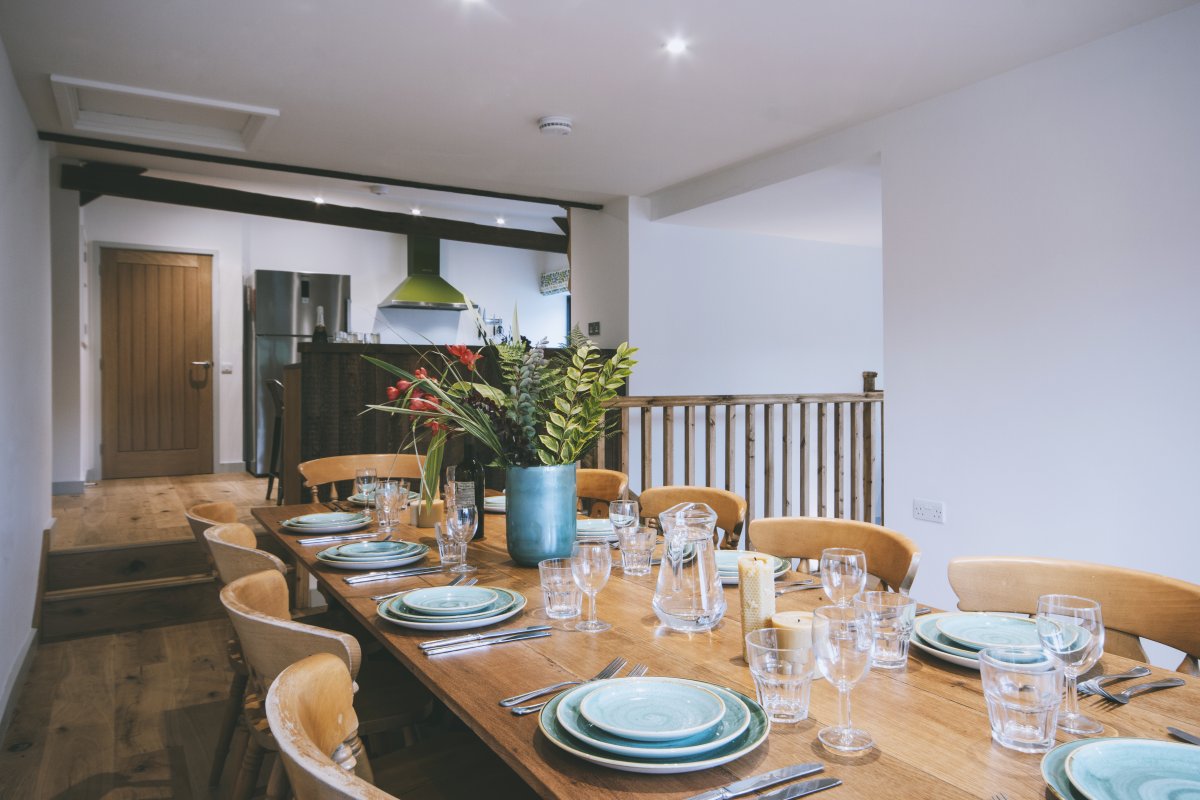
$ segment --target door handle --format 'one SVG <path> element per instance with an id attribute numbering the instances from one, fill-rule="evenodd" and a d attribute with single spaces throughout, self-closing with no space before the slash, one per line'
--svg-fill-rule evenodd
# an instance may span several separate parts
<path id="1" fill-rule="evenodd" d="M 194 361 L 190 363 L 193 366 L 201 366 L 207 368 L 211 368 L 213 364 L 211 361 Z"/>

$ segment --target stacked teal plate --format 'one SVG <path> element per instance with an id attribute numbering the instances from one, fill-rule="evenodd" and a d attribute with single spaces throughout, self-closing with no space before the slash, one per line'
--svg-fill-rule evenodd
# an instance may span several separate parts
<path id="1" fill-rule="evenodd" d="M 484 511 L 487 513 L 506 513 L 506 495 L 498 495 L 496 496 L 488 496 L 484 498 Z"/>
<path id="2" fill-rule="evenodd" d="M 601 518 L 577 519 L 577 540 L 582 541 L 599 541 L 612 542 L 617 541 L 618 537 L 610 520 Z"/>
<path id="3" fill-rule="evenodd" d="M 356 505 L 363 506 L 369 506 L 373 507 L 375 505 L 374 492 L 368 494 L 358 493 L 354 494 L 347 498 L 348 501 Z M 421 497 L 418 493 L 409 491 L 409 501 L 414 502 Z"/>
<path id="4" fill-rule="evenodd" d="M 756 701 L 740 693 L 714 684 L 675 678 L 623 678 L 589 682 L 563 693 L 551 700 L 540 713 L 540 728 L 550 742 L 561 749 L 591 763 L 629 772 L 669 774 L 704 770 L 736 759 L 756 749 L 766 738 L 771 727 L 766 713 Z"/>
<path id="5" fill-rule="evenodd" d="M 371 570 L 398 567 L 418 561 L 428 553 L 430 547 L 420 543 L 400 540 L 396 541 L 381 541 L 353 542 L 332 546 L 316 553 L 316 559 L 323 564 L 340 569 L 357 570 Z"/>
<path id="6" fill-rule="evenodd" d="M 1117 800 L 1127 798 L 1139 798 L 1143 800 L 1180 800 L 1200 797 L 1200 748 L 1194 745 L 1136 738 L 1099 738 L 1073 741 L 1057 746 L 1042 758 L 1042 775 L 1053 794 L 1061 800 Z"/>
<path id="7" fill-rule="evenodd" d="M 787 560 L 774 556 L 753 551 L 722 550 L 716 552 L 715 556 L 718 573 L 724 585 L 738 585 L 739 579 L 738 566 L 737 562 L 739 558 L 750 555 L 765 555 L 774 560 L 774 574 L 776 581 L 789 570 L 790 565 Z"/>
<path id="8" fill-rule="evenodd" d="M 333 512 L 306 514 L 284 520 L 281 524 L 282 529 L 295 533 L 315 534 L 320 533 L 337 533 L 350 531 L 365 527 L 371 523 L 370 515 L 361 512 Z"/>
<path id="9" fill-rule="evenodd" d="M 1019 614 L 1003 614 L 995 612 L 943 612 L 917 618 L 911 640 L 911 645 L 942 660 L 973 669 L 979 669 L 978 655 L 979 645 L 966 643 L 964 639 L 980 642 L 990 638 L 1003 638 L 1033 645 L 1038 645 L 1036 622 Z"/>
<path id="10" fill-rule="evenodd" d="M 515 616 L 526 606 L 526 598 L 517 591 L 500 587 L 464 586 L 442 586 L 411 590 L 380 603 L 376 612 L 385 620 L 399 626 L 421 630 L 457 630 L 488 626 Z"/>

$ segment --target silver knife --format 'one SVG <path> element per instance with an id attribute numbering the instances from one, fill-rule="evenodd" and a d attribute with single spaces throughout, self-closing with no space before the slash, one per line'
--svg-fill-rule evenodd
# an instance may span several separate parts
<path id="1" fill-rule="evenodd" d="M 824 768 L 821 762 L 811 762 L 802 764 L 789 766 L 737 781 L 720 788 L 712 790 L 687 798 L 687 800 L 727 800 L 757 791 L 774 785 L 818 772 Z"/>
<path id="2" fill-rule="evenodd" d="M 551 635 L 551 631 L 546 631 L 527 632 L 489 639 L 474 641 L 424 650 L 425 655 L 431 656 L 505 643 L 547 637 Z"/>
<path id="3" fill-rule="evenodd" d="M 775 791 L 760 796 L 755 800 L 790 800 L 840 785 L 842 781 L 836 778 L 824 777 L 791 785 Z"/>
<path id="4" fill-rule="evenodd" d="M 376 538 L 379 534 L 377 533 L 366 533 L 364 534 L 345 534 L 305 538 L 297 540 L 298 544 L 303 545 L 315 545 L 345 541 L 350 541 L 362 539 Z"/>
<path id="5" fill-rule="evenodd" d="M 345 583 L 352 585 L 396 578 L 437 573 L 443 571 L 441 566 L 435 567 L 426 567 L 404 570 L 376 572 L 357 575 L 344 578 Z"/>
<path id="6" fill-rule="evenodd" d="M 522 633 L 550 630 L 550 626 L 542 625 L 536 625 L 517 629 L 511 629 L 489 633 L 465 635 L 422 642 L 418 645 L 422 650 L 435 649 L 446 646 L 484 639 L 500 637 Z"/>
<path id="7" fill-rule="evenodd" d="M 1191 744 L 1200 746 L 1200 736 L 1197 736 L 1173 727 L 1167 727 L 1167 731 L 1173 736 L 1181 740 Z"/>
<path id="8" fill-rule="evenodd" d="M 776 596 L 792 592 L 824 588 L 821 584 L 817 583 L 818 584 L 804 585 L 799 585 L 787 586 L 777 590 L 775 593 Z"/>

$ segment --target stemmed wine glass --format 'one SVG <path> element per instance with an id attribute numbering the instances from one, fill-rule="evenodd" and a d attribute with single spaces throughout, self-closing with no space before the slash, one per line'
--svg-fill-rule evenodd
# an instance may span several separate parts
<path id="1" fill-rule="evenodd" d="M 358 468 L 355 474 L 355 492 L 357 497 L 362 499 L 364 503 L 364 513 L 369 515 L 369 508 L 375 499 L 375 494 L 378 485 L 377 470 L 373 468 Z"/>
<path id="2" fill-rule="evenodd" d="M 478 519 L 478 510 L 474 506 L 456 505 L 446 509 L 446 521 L 450 534 L 459 545 L 463 554 L 462 563 L 451 568 L 449 572 L 460 573 L 469 572 L 475 570 L 467 562 L 467 546 L 475 532 Z"/>
<path id="3" fill-rule="evenodd" d="M 838 606 L 850 606 L 854 596 L 864 589 L 867 575 L 865 553 L 861 550 L 845 548 L 827 548 L 822 551 L 820 561 L 820 574 L 823 589 L 831 601 Z"/>
<path id="4" fill-rule="evenodd" d="M 850 691 L 869 671 L 872 654 L 872 635 L 869 619 L 864 610 L 852 606 L 836 605 L 819 607 L 814 611 L 813 634 L 813 646 L 818 667 L 823 676 L 838 690 L 839 702 L 838 725 L 822 728 L 818 733 L 818 738 L 825 746 L 837 751 L 857 751 L 872 747 L 874 743 L 870 733 L 852 726 L 850 715 Z"/>
<path id="5" fill-rule="evenodd" d="M 1103 731 L 1103 724 L 1079 712 L 1076 684 L 1077 677 L 1091 668 L 1102 655 L 1105 635 L 1100 604 L 1093 600 L 1076 596 L 1050 594 L 1039 597 L 1036 619 L 1038 633 L 1044 651 L 1054 660 L 1063 665 L 1066 682 L 1066 710 L 1058 715 L 1058 727 L 1074 734 L 1097 734 Z"/>
<path id="6" fill-rule="evenodd" d="M 622 529 L 636 525 L 639 520 L 639 506 L 637 501 L 627 500 L 616 500 L 609 503 L 609 519 L 618 535 Z"/>
<path id="7" fill-rule="evenodd" d="M 607 542 L 600 542 L 576 542 L 571 558 L 572 573 L 576 584 L 589 598 L 589 612 L 587 618 L 579 622 L 575 626 L 577 630 L 588 632 L 599 632 L 607 630 L 612 626 L 596 619 L 596 595 L 608 581 L 612 563 L 611 550 Z"/>

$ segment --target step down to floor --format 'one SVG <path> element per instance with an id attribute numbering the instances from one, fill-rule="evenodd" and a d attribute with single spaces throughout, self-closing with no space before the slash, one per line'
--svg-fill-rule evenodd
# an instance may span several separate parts
<path id="1" fill-rule="evenodd" d="M 225 615 L 219 601 L 217 581 L 210 573 L 195 574 L 48 591 L 43 594 L 41 640 L 46 642 L 218 618 Z"/>

